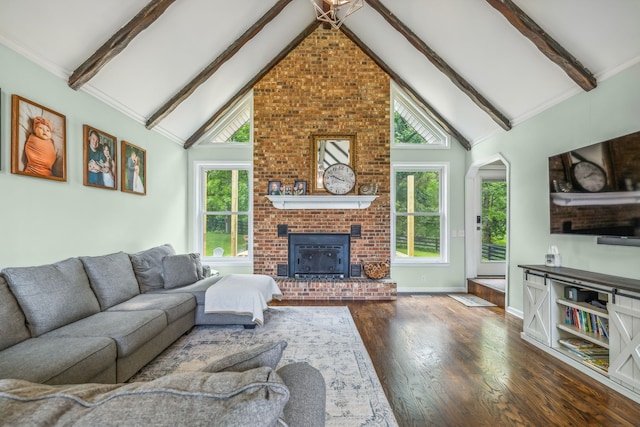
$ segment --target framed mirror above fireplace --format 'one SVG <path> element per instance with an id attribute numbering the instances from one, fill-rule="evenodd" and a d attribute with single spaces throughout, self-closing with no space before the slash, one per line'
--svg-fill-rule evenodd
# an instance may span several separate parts
<path id="1" fill-rule="evenodd" d="M 312 181 L 310 189 L 310 193 L 326 193 L 322 180 L 324 172 L 326 168 L 336 163 L 342 163 L 350 165 L 355 171 L 356 145 L 356 134 L 313 134 L 311 137 L 311 152 L 313 157 L 311 162 L 311 173 Z"/>

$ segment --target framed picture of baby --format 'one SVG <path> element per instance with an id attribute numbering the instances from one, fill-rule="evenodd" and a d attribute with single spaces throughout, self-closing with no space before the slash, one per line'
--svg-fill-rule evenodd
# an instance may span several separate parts
<path id="1" fill-rule="evenodd" d="M 48 108 L 14 94 L 12 98 L 11 173 L 61 181 L 66 181 L 66 117 Z"/>
<path id="2" fill-rule="evenodd" d="M 146 189 L 147 185 L 146 176 L 147 165 L 146 158 L 146 151 L 143 149 L 123 140 L 121 144 L 121 191 L 141 195 L 146 195 Z"/>
<path id="3" fill-rule="evenodd" d="M 83 127 L 83 185 L 113 190 L 117 190 L 117 141 L 116 137 L 85 124 Z"/>

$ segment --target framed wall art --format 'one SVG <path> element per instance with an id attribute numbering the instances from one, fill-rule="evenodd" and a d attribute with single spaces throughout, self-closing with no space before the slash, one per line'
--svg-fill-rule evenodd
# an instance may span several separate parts
<path id="1" fill-rule="evenodd" d="M 281 195 L 282 193 L 281 181 L 269 181 L 268 186 L 268 194 L 271 195 Z"/>
<path id="2" fill-rule="evenodd" d="M 294 189 L 293 191 L 294 195 L 306 195 L 307 191 L 307 181 L 299 180 L 301 181 L 295 181 L 294 185 Z"/>
<path id="3" fill-rule="evenodd" d="M 11 146 L 11 173 L 61 181 L 66 181 L 66 116 L 17 95 L 12 95 L 12 123 Z"/>
<path id="4" fill-rule="evenodd" d="M 83 125 L 83 181 L 84 185 L 113 190 L 117 190 L 117 139 L 113 136 L 88 125 Z"/>
<path id="5" fill-rule="evenodd" d="M 121 191 L 141 195 L 146 195 L 147 184 L 146 177 L 147 164 L 146 159 L 146 151 L 139 147 L 125 141 L 121 141 Z"/>

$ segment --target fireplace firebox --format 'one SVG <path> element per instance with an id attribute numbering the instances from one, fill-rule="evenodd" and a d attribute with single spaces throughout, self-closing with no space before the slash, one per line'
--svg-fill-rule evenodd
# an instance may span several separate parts
<path id="1" fill-rule="evenodd" d="M 342 279 L 349 278 L 350 244 L 350 234 L 334 233 L 290 233 L 288 243 L 289 277 L 300 279 Z"/>

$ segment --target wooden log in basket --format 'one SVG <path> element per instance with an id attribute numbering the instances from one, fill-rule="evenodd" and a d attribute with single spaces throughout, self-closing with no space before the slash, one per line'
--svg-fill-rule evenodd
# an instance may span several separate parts
<path id="1" fill-rule="evenodd" d="M 364 269 L 366 276 L 372 279 L 381 279 L 387 276 L 389 272 L 390 267 L 388 262 L 377 262 L 375 263 L 369 263 L 364 265 Z"/>

